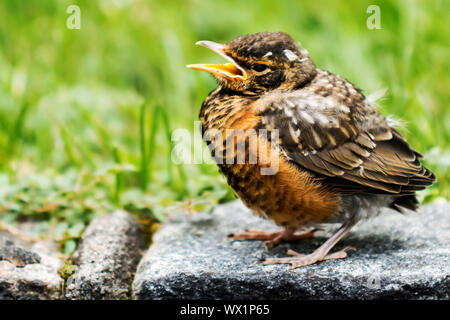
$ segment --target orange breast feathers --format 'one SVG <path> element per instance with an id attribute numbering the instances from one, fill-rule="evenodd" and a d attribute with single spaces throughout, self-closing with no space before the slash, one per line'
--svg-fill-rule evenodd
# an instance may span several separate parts
<path id="1" fill-rule="evenodd" d="M 223 134 L 223 144 L 218 145 L 217 140 L 215 144 L 223 155 L 223 163 L 222 168 L 230 184 L 243 201 L 247 205 L 259 214 L 263 214 L 268 216 L 280 225 L 296 228 L 308 222 L 323 222 L 331 219 L 340 211 L 341 203 L 340 197 L 323 186 L 308 172 L 290 162 L 279 148 L 278 135 L 274 132 L 267 132 L 262 129 L 254 129 L 260 127 L 260 118 L 249 108 L 238 115 L 232 114 L 225 120 Z"/>

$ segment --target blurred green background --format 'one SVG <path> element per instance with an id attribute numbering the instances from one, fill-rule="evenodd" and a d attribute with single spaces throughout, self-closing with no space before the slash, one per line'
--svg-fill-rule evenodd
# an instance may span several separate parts
<path id="1" fill-rule="evenodd" d="M 186 69 L 185 64 L 223 61 L 212 52 L 194 45 L 199 39 L 226 42 L 239 35 L 263 31 L 285 31 L 308 49 L 317 66 L 341 75 L 363 89 L 366 94 L 387 88 L 387 93 L 380 103 L 381 112 L 405 120 L 406 128 L 400 130 L 414 147 L 425 155 L 424 163 L 436 174 L 439 182 L 419 195 L 425 202 L 450 198 L 450 82 L 449 23 L 450 1 L 271 1 L 174 1 L 106 0 L 95 1 L 3 0 L 0 4 L 0 211 L 7 224 L 32 217 L 43 221 L 41 233 L 62 238 L 66 253 L 73 251 L 76 239 L 93 216 L 116 207 L 124 207 L 139 214 L 143 222 L 161 221 L 172 210 L 206 210 L 216 203 L 234 198 L 213 164 L 177 165 L 170 161 L 171 131 L 184 127 L 193 133 L 201 102 L 216 85 L 211 75 Z M 366 25 L 367 7 L 373 3 L 381 8 L 381 30 L 369 30 Z M 68 5 L 77 4 L 81 10 L 81 30 L 71 30 L 66 27 Z"/>

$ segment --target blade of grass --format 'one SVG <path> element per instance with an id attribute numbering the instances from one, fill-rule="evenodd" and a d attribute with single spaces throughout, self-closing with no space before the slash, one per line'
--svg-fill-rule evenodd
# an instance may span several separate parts
<path id="1" fill-rule="evenodd" d="M 76 157 L 75 154 L 74 150 L 72 145 L 73 145 L 72 141 L 68 134 L 66 129 L 61 125 L 59 125 L 59 131 L 64 144 L 64 150 L 68 159 L 72 165 L 76 167 L 81 167 L 80 163 Z"/>
<path id="2" fill-rule="evenodd" d="M 168 143 L 169 149 L 167 153 L 167 163 L 168 183 L 169 185 L 173 185 L 174 180 L 173 175 L 171 156 L 171 151 L 173 148 L 173 143 L 171 137 L 170 124 L 168 116 L 166 110 L 162 108 L 160 108 L 160 112 L 162 117 L 163 122 L 165 131 L 165 135 Z"/>
<path id="3" fill-rule="evenodd" d="M 152 117 L 150 127 L 150 134 L 148 146 L 148 157 L 147 161 L 148 161 L 147 165 L 150 167 L 152 162 L 153 156 L 155 153 L 155 147 L 156 149 L 155 143 L 156 135 L 158 131 L 158 119 L 160 111 L 160 107 L 159 106 L 155 106 Z M 150 181 L 152 178 L 152 171 L 151 169 L 148 175 Z"/>
<path id="4" fill-rule="evenodd" d="M 7 147 L 8 152 L 6 153 L 9 158 L 11 158 L 14 156 L 17 149 L 17 144 L 20 139 L 22 136 L 23 128 L 25 121 L 26 116 L 28 109 L 28 103 L 24 102 L 21 106 L 20 110 L 16 119 L 14 123 L 13 127 L 9 136 L 8 149 Z"/>
<path id="5" fill-rule="evenodd" d="M 112 139 L 111 139 L 109 131 L 104 127 L 99 119 L 95 118 L 95 113 L 92 113 L 91 110 L 86 110 L 82 108 L 79 108 L 79 111 L 86 123 L 90 125 L 90 127 L 94 129 L 96 132 L 101 141 L 103 147 L 110 149 L 112 148 L 111 143 Z"/>
<path id="6" fill-rule="evenodd" d="M 146 191 L 148 184 L 148 165 L 146 145 L 145 125 L 145 121 L 146 107 L 147 107 L 146 103 L 142 103 L 140 110 L 140 122 L 139 126 L 140 146 L 141 164 L 140 168 L 141 188 L 144 191 Z"/>
<path id="7" fill-rule="evenodd" d="M 116 172 L 115 177 L 114 201 L 114 202 L 116 206 L 120 206 L 120 197 L 123 187 L 123 174 L 121 170 L 120 170 Z M 117 146 L 113 146 L 113 155 L 114 161 L 117 165 L 121 165 L 121 161 L 119 151 Z"/>

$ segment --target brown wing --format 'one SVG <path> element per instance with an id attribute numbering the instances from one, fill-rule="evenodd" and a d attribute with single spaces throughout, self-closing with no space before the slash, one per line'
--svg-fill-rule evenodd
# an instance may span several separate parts
<path id="1" fill-rule="evenodd" d="M 374 108 L 364 102 L 350 108 L 339 104 L 333 99 L 306 91 L 270 97 L 261 100 L 258 106 L 258 111 L 263 118 L 263 122 L 268 129 L 279 129 L 280 143 L 281 149 L 291 161 L 319 175 L 334 189 L 343 193 L 358 193 L 363 192 L 392 194 L 403 198 L 413 196 L 416 191 L 423 189 L 435 180 L 434 175 L 420 164 L 418 158 L 422 156 L 412 149 L 400 134 L 389 126 L 383 116 Z M 403 205 L 404 199 L 397 204 L 411 208 L 414 204 Z"/>

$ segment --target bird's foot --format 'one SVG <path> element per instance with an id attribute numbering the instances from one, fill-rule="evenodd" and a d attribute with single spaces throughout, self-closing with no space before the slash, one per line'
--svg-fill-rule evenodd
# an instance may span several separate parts
<path id="1" fill-rule="evenodd" d="M 288 250 L 287 254 L 293 257 L 277 258 L 273 258 L 267 259 L 262 263 L 266 265 L 273 264 L 289 264 L 291 270 L 296 268 L 314 264 L 321 261 L 327 260 L 338 259 L 342 259 L 347 257 L 347 251 L 352 250 L 357 250 L 353 247 L 347 247 L 342 250 L 329 254 L 323 254 L 321 250 L 317 250 L 310 254 L 306 255 L 298 253 L 292 250 Z"/>
<path id="2" fill-rule="evenodd" d="M 271 247 L 280 243 L 283 241 L 294 241 L 307 238 L 312 238 L 316 232 L 322 229 L 318 229 L 316 228 L 311 230 L 299 233 L 295 233 L 295 231 L 289 229 L 285 229 L 281 231 L 276 232 L 272 232 L 261 230 L 249 230 L 241 233 L 229 235 L 232 240 L 266 240 L 266 246 Z"/>

